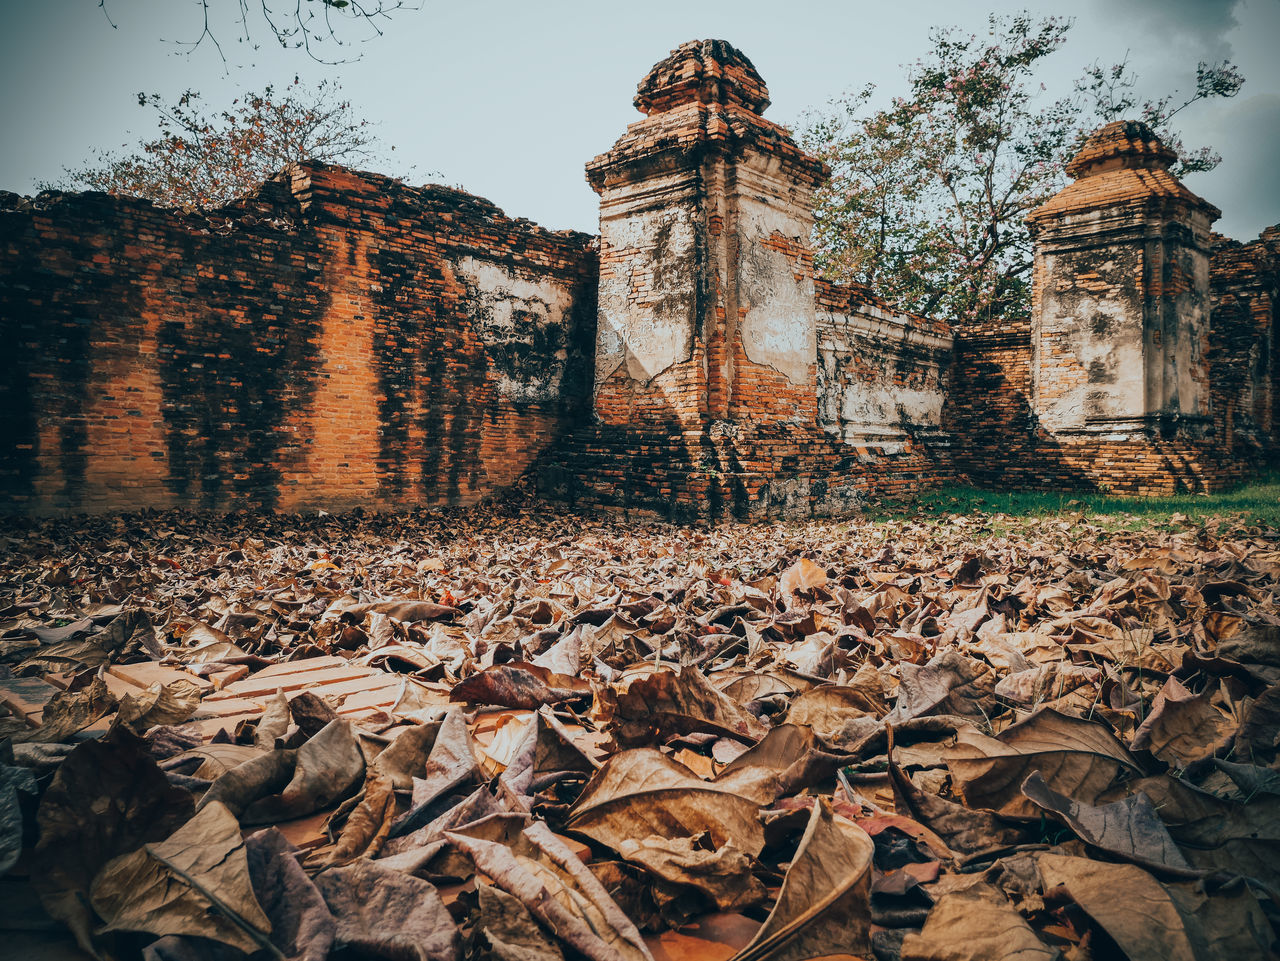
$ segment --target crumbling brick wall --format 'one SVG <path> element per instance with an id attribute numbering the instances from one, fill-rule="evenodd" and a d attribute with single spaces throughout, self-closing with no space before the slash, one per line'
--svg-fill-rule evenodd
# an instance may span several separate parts
<path id="1" fill-rule="evenodd" d="M 601 197 L 601 267 L 593 422 L 564 439 L 539 466 L 539 486 L 544 495 L 577 504 L 624 507 L 683 517 L 797 517 L 845 513 L 857 507 L 868 493 L 907 493 L 937 479 L 938 467 L 904 427 L 902 412 L 936 430 L 942 390 L 938 359 L 950 342 L 913 320 L 890 316 L 860 293 L 826 288 L 827 353 L 820 358 L 811 235 L 813 189 L 828 173 L 823 163 L 805 153 L 784 128 L 762 116 L 769 104 L 767 86 L 744 54 L 722 40 L 684 43 L 652 68 L 639 83 L 634 103 L 645 117 L 629 125 L 613 147 L 587 164 L 588 180 Z M 819 424 L 819 401 L 832 410 L 829 424 Z M 845 431 L 852 419 L 879 433 Z M 874 417 L 862 409 L 871 396 L 882 410 Z M 819 364 L 825 364 L 826 385 L 819 387 Z M 897 390 L 903 405 L 886 396 Z"/>
<path id="2" fill-rule="evenodd" d="M 585 413 L 594 330 L 596 255 L 591 237 L 569 232 L 553 233 L 507 217 L 483 199 L 441 187 L 409 188 L 385 177 L 310 164 L 266 185 L 256 197 L 215 213 L 185 214 L 100 194 L 6 198 L 0 206 L 0 329 L 11 355 L 0 378 L 0 511 L 103 510 L 187 505 L 276 507 L 468 503 L 513 482 L 545 446 Z"/>
<path id="3" fill-rule="evenodd" d="M 847 444 L 898 453 L 920 442 L 943 450 L 947 442 L 942 432 L 943 405 L 949 386 L 954 344 L 950 328 L 945 322 L 897 311 L 859 285 L 837 285 L 820 279 L 816 286 L 818 358 L 817 389 L 819 425 Z"/>
<path id="4" fill-rule="evenodd" d="M 640 82 L 634 102 L 645 118 L 630 124 L 612 148 L 586 164 L 588 180 L 601 197 L 601 277 L 594 408 L 601 423 L 645 429 L 701 429 L 708 421 L 727 420 L 740 424 L 814 423 L 813 257 L 809 247 L 812 187 L 825 175 L 823 164 L 803 152 L 785 129 L 762 116 L 769 103 L 767 89 L 747 57 L 723 40 L 685 43 L 653 67 Z"/>
<path id="5" fill-rule="evenodd" d="M 1233 455 L 1212 432 L 1201 438 L 1114 440 L 1057 437 L 1042 427 L 1031 408 L 1032 341 L 1029 321 L 957 328 L 953 387 L 948 396 L 943 424 L 951 436 L 952 460 L 957 477 L 980 487 L 999 489 L 1084 490 L 1143 496 L 1162 496 L 1184 491 L 1215 491 L 1239 482 L 1257 468 L 1251 458 Z"/>
<path id="6" fill-rule="evenodd" d="M 1033 407 L 1043 426 L 1068 443 L 1075 434 L 1098 441 L 1138 440 L 1157 432 L 1195 438 L 1209 421 L 1209 225 L 1221 214 L 1214 206 L 1187 189 L 1169 169 L 1177 156 L 1142 122 L 1115 121 L 1097 130 L 1065 168 L 1075 180 L 1027 216 L 1035 248 L 1032 314 L 1034 369 Z"/>
<path id="7" fill-rule="evenodd" d="M 1041 479 L 1051 486 L 1056 476 L 1038 477 L 1026 471 L 1034 461 L 1035 420 L 1030 406 L 1032 373 L 1031 325 L 1029 318 L 1016 321 L 991 321 L 957 327 L 954 332 L 955 344 L 951 384 L 944 410 L 944 427 L 952 436 L 953 461 L 957 474 L 982 487 L 997 484 L 1027 487 L 1041 486 Z M 1010 479 L 1009 470 L 1018 472 Z"/>
<path id="8" fill-rule="evenodd" d="M 1277 324 L 1280 307 L 1280 226 L 1267 229 L 1252 243 L 1242 243 L 1215 235 L 1210 274 L 1213 308 L 1208 356 L 1210 368 L 1212 410 L 1216 430 L 1226 447 L 1247 454 L 1251 449 L 1264 458 L 1274 450 L 1276 427 L 1280 425 L 1276 409 L 1280 396 L 1273 386 Z"/>
<path id="9" fill-rule="evenodd" d="M 458 190 L 406 187 L 385 177 L 315 164 L 293 169 L 224 211 L 184 214 L 101 194 L 0 196 L 0 335 L 11 355 L 0 376 L 0 510 L 35 512 L 184 506 L 277 508 L 465 504 L 506 487 L 535 465 L 540 489 L 554 499 L 704 518 L 832 515 L 856 508 L 867 495 L 903 495 L 962 475 L 981 486 L 1108 490 L 1141 495 L 1222 488 L 1254 471 L 1274 450 L 1280 398 L 1273 387 L 1280 228 L 1249 244 L 1215 241 L 1210 275 L 1208 222 L 1216 212 L 1167 173 L 1170 154 L 1143 125 L 1109 124 L 1074 161 L 1077 181 L 1037 211 L 1036 319 L 961 326 L 897 313 L 867 291 L 813 279 L 810 192 L 825 171 L 777 125 L 762 118 L 768 91 L 745 56 L 721 40 L 681 45 L 640 83 L 635 103 L 645 115 L 587 169 L 602 198 L 602 237 L 545 231 Z"/>
<path id="10" fill-rule="evenodd" d="M 1280 228 L 1269 228 L 1258 240 L 1248 244 L 1217 238 L 1210 267 L 1212 310 L 1208 339 L 1209 390 L 1211 423 L 1202 437 L 1111 441 L 1054 437 L 1039 421 L 1032 408 L 1034 353 L 1030 319 L 956 327 L 952 383 L 945 402 L 944 427 L 951 435 L 956 474 L 984 487 L 1103 491 L 1157 496 L 1184 490 L 1218 490 L 1243 480 L 1274 457 L 1277 397 L 1271 385 L 1280 285 Z"/>
<path id="11" fill-rule="evenodd" d="M 1224 249 L 1211 268 L 1210 225 L 1220 212 L 1185 187 L 1168 169 L 1176 156 L 1144 123 L 1117 121 L 1096 130 L 1066 168 L 1075 180 L 1027 217 L 1035 247 L 1032 312 L 1028 322 L 975 325 L 958 331 L 955 376 L 945 421 L 956 433 L 956 469 L 978 484 L 1036 488 L 1091 489 L 1142 495 L 1221 489 L 1256 470 L 1269 443 L 1271 300 L 1248 287 L 1258 276 L 1258 251 L 1236 256 Z"/>

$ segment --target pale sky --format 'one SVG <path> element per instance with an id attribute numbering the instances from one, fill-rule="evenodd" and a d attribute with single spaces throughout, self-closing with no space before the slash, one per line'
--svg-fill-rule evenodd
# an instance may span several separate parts
<path id="1" fill-rule="evenodd" d="M 198 0 L 106 0 L 114 30 L 92 0 L 9 0 L 0 45 L 6 94 L 0 108 L 0 188 L 31 194 L 37 182 L 90 159 L 94 149 L 126 147 L 155 131 L 150 113 L 135 104 L 139 90 L 174 99 L 188 88 L 200 91 L 211 106 L 225 105 L 239 93 L 268 84 L 333 77 L 385 145 L 397 148 L 386 163 L 369 165 L 416 183 L 437 179 L 488 198 L 508 212 L 553 228 L 597 229 L 597 202 L 583 175 L 584 162 L 609 148 L 636 113 L 630 103 L 637 83 L 650 67 L 683 41 L 712 37 L 729 40 L 753 61 L 772 93 L 769 118 L 796 128 L 806 110 L 874 80 L 884 101 L 905 91 L 904 66 L 927 52 L 929 27 L 948 24 L 984 32 L 988 13 L 1066 14 L 1076 18 L 1066 44 L 1046 61 L 1041 77 L 1050 96 L 1065 95 L 1086 63 L 1119 61 L 1127 50 L 1147 96 L 1193 88 L 1196 61 L 1233 58 L 1248 79 L 1239 97 L 1196 105 L 1178 118 L 1188 146 L 1212 143 L 1226 159 L 1215 172 L 1188 178 L 1188 186 L 1225 211 L 1217 230 L 1247 240 L 1280 217 L 1280 0 L 1076 0 L 1070 3 L 928 0 L 818 2 L 655 0 L 627 4 L 562 0 L 421 1 L 422 10 L 398 12 L 382 36 L 358 47 L 359 61 L 328 67 L 276 46 L 260 22 L 251 22 L 259 49 L 236 43 L 235 0 L 214 0 L 228 66 L 209 43 L 186 55 L 171 41 L 195 38 L 202 22 Z"/>

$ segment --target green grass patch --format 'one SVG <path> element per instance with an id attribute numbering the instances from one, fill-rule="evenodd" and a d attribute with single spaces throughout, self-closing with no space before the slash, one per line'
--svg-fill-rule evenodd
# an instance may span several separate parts
<path id="1" fill-rule="evenodd" d="M 1001 516 L 991 524 L 997 530 L 1022 520 L 1053 517 L 1069 517 L 1116 530 L 1179 524 L 1189 521 L 1204 524 L 1246 523 L 1280 528 L 1280 472 L 1271 472 L 1232 490 L 1213 494 L 1179 494 L 1167 497 L 1125 497 L 1101 493 L 1045 491 L 993 491 L 970 487 L 946 487 L 923 492 L 911 501 L 884 502 L 870 506 L 869 515 L 883 519 L 911 517 L 985 514 Z"/>

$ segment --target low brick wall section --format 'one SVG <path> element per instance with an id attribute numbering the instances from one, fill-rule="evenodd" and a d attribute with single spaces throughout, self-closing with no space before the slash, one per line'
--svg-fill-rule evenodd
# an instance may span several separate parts
<path id="1" fill-rule="evenodd" d="M 943 426 L 950 432 L 956 476 L 983 488 L 1008 489 L 1093 490 L 1129 495 L 1158 496 L 1185 491 L 1198 492 L 1217 491 L 1237 484 L 1259 469 L 1268 450 L 1237 429 L 1228 441 L 1224 425 L 1234 402 L 1230 396 L 1238 389 L 1238 359 L 1250 351 L 1240 347 L 1238 329 L 1224 318 L 1221 329 L 1213 334 L 1211 360 L 1214 422 L 1202 438 L 1173 436 L 1145 440 L 1123 441 L 1055 437 L 1039 424 L 1031 407 L 1032 375 L 1031 325 L 1028 320 L 957 328 L 952 388 L 948 396 Z"/>
<path id="2" fill-rule="evenodd" d="M 944 449 L 948 441 L 942 434 L 943 408 L 949 386 L 954 340 L 946 322 L 898 311 L 859 285 L 839 285 L 818 279 L 816 287 L 818 368 L 817 373 L 818 424 L 828 433 L 854 447 L 874 447 L 886 452 L 904 451 L 917 442 Z"/>
<path id="3" fill-rule="evenodd" d="M 1280 311 L 1280 226 L 1266 229 L 1258 240 L 1246 244 L 1216 236 L 1211 258 L 1210 277 L 1213 306 L 1209 354 L 1215 426 L 1226 447 L 1255 448 L 1268 457 L 1272 452 L 1276 427 L 1280 424 L 1280 392 L 1273 387 L 1276 359 L 1277 315 Z"/>
<path id="4" fill-rule="evenodd" d="M 382 176 L 310 164 L 268 183 L 256 197 L 212 213 L 186 214 L 104 194 L 0 196 L 0 330 L 8 355 L 0 379 L 0 512 L 98 511 L 173 506 L 297 508 L 470 503 L 513 482 L 547 445 L 581 417 L 589 399 L 598 267 L 592 238 L 511 219 L 485 200 L 443 187 L 410 188 Z"/>

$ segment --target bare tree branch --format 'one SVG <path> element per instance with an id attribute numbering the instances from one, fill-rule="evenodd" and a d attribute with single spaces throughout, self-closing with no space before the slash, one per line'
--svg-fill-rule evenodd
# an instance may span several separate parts
<path id="1" fill-rule="evenodd" d="M 256 33 L 263 30 L 284 49 L 300 49 L 317 62 L 332 65 L 359 59 L 362 54 L 356 53 L 352 56 L 326 57 L 318 46 L 326 42 L 339 49 L 349 49 L 362 42 L 384 35 L 384 26 L 397 12 L 421 10 L 421 3 L 414 0 L 236 0 L 236 13 L 230 14 L 240 42 L 252 43 Z M 220 37 L 227 24 L 217 16 L 229 6 L 226 0 L 199 0 L 201 9 L 200 30 L 193 40 L 173 40 L 189 54 L 207 43 L 213 46 L 224 64 L 228 61 Z M 118 27 L 110 16 L 106 0 L 98 0 L 98 5 L 112 28 Z M 254 26 L 259 17 L 262 24 Z"/>

